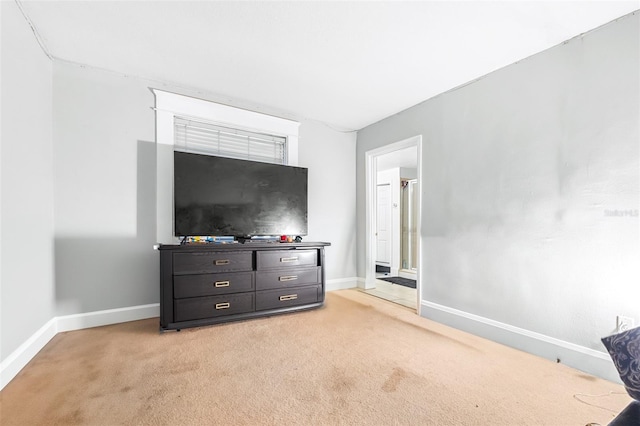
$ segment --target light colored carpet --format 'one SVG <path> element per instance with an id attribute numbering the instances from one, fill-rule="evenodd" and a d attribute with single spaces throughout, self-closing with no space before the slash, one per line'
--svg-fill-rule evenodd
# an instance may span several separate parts
<path id="1" fill-rule="evenodd" d="M 326 307 L 317 310 L 229 324 L 158 334 L 158 319 L 147 320 L 58 334 L 0 394 L 0 423 L 4 425 L 87 424 L 94 425 L 139 424 L 205 425 L 404 424 L 427 425 L 585 425 L 591 422 L 606 424 L 630 401 L 622 387 L 566 367 L 429 321 L 402 307 L 353 290 L 328 293 Z M 596 397 L 578 396 L 592 406 L 578 401 L 574 394 L 607 395 Z"/>

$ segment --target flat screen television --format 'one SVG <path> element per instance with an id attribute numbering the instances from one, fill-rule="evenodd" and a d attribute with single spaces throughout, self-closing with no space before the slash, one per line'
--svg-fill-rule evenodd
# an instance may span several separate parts
<path id="1" fill-rule="evenodd" d="M 174 234 L 179 237 L 198 236 L 231 236 L 241 238 L 247 238 L 259 236 L 307 236 L 307 202 L 308 172 L 306 168 L 174 151 Z"/>

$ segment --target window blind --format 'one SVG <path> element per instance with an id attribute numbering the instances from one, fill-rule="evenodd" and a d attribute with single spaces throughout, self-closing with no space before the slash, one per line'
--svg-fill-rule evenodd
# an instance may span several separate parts
<path id="1" fill-rule="evenodd" d="M 286 164 L 286 137 L 271 135 L 225 127 L 176 116 L 174 120 L 174 126 L 175 136 L 174 140 L 175 148 L 189 152 L 212 154 L 225 157 L 280 164 Z"/>

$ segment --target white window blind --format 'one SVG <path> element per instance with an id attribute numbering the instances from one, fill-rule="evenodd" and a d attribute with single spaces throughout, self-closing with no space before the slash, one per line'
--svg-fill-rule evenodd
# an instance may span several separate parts
<path id="1" fill-rule="evenodd" d="M 184 151 L 218 155 L 218 156 L 281 164 L 287 164 L 286 151 L 286 137 L 265 134 L 225 127 L 175 116 L 174 125 L 175 136 L 174 140 L 175 148 Z"/>

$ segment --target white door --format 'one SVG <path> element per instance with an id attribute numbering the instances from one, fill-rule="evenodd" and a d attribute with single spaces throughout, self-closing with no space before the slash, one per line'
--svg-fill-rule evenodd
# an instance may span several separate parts
<path id="1" fill-rule="evenodd" d="M 391 239 L 391 189 L 390 184 L 382 184 L 377 186 L 376 236 L 376 263 L 389 266 L 391 261 Z"/>

